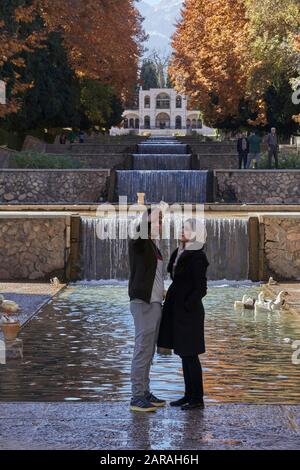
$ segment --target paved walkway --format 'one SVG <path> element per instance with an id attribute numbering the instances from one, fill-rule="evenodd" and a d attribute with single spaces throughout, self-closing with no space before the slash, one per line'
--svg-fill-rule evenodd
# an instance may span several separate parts
<path id="1" fill-rule="evenodd" d="M 23 327 L 45 304 L 46 304 L 65 286 L 63 285 L 56 287 L 47 283 L 16 283 L 10 282 L 6 283 L 0 282 L 0 293 L 8 300 L 12 300 L 20 304 L 21 310 L 18 317 Z M 3 335 L 0 327 L 0 339 L 3 339 Z"/>
<path id="2" fill-rule="evenodd" d="M 130 450 L 134 449 L 147 450 L 201 450 L 234 449 L 238 450 L 257 449 L 300 449 L 300 406 L 276 405 L 227 405 L 209 406 L 203 411 L 184 412 L 168 407 L 159 410 L 154 414 L 140 414 L 130 412 L 127 403 L 107 403 L 0 403 L 0 450 L 41 449 Z"/>

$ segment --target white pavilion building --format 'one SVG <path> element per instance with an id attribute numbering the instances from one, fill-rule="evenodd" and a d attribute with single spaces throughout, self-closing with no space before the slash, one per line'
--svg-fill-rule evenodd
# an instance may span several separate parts
<path id="1" fill-rule="evenodd" d="M 171 135 L 178 131 L 182 134 L 187 134 L 193 131 L 203 135 L 215 135 L 215 130 L 205 126 L 200 118 L 200 112 L 195 110 L 190 110 L 188 106 L 188 100 L 186 96 L 178 93 L 172 88 L 168 88 L 143 90 L 141 86 L 139 93 L 139 107 L 136 109 L 126 109 L 123 114 L 124 119 L 123 123 L 124 133 L 127 131 L 133 133 L 142 134 L 148 131 L 153 135 Z"/>

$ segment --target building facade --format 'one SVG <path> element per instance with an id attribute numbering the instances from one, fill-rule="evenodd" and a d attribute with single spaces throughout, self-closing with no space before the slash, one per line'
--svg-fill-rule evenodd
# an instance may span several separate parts
<path id="1" fill-rule="evenodd" d="M 205 126 L 200 118 L 200 112 L 195 110 L 189 110 L 188 100 L 184 95 L 177 93 L 174 89 L 170 88 L 143 90 L 141 86 L 139 93 L 139 106 L 135 109 L 131 109 L 125 110 L 123 115 L 124 119 L 123 124 L 124 129 L 141 134 L 148 131 L 152 134 L 171 134 L 177 131 L 184 134 L 194 131 L 200 134 L 207 135 L 215 135 L 215 130 Z"/>

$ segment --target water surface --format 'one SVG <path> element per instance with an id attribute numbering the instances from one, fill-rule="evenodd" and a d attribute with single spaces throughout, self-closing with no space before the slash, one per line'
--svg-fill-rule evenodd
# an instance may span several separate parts
<path id="1" fill-rule="evenodd" d="M 67 288 L 52 304 L 47 306 L 21 333 L 24 344 L 24 363 L 12 362 L 0 367 L 0 400 L 5 401 L 68 401 L 128 400 L 130 396 L 130 364 L 133 348 L 133 322 L 129 311 L 126 284 L 82 285 Z M 258 315 L 256 319 L 253 312 L 235 312 L 232 306 L 235 299 L 239 299 L 246 293 L 257 295 L 259 289 L 255 287 L 210 287 L 205 303 L 207 315 L 206 328 L 208 353 L 203 358 L 207 402 L 298 403 L 300 396 L 300 368 L 291 363 L 292 351 L 291 341 L 300 339 L 300 318 L 287 314 Z M 156 356 L 152 373 L 153 391 L 168 399 L 179 397 L 184 389 L 180 360 L 177 356 Z"/>

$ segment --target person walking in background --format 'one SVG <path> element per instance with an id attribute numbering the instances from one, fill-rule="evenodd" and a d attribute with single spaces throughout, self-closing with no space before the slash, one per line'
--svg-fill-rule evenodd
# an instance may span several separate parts
<path id="1" fill-rule="evenodd" d="M 61 145 L 65 145 L 66 143 L 66 141 L 67 137 L 65 132 L 63 132 L 62 134 L 61 132 L 60 139 L 60 143 Z"/>
<path id="2" fill-rule="evenodd" d="M 199 355 L 205 353 L 205 346 L 204 327 L 205 313 L 202 300 L 207 295 L 207 282 L 206 273 L 209 265 L 206 255 L 203 250 L 203 243 L 197 242 L 195 236 L 197 223 L 195 219 L 190 219 L 184 223 L 181 245 L 172 255 L 168 267 L 173 282 L 168 291 L 163 309 L 163 313 L 158 342 L 158 348 L 175 350 L 173 352 L 181 357 L 185 384 L 185 393 L 182 399 L 169 403 L 173 407 L 180 407 L 183 411 L 204 408 L 204 397 L 202 370 Z"/>
<path id="3" fill-rule="evenodd" d="M 262 139 L 257 135 L 255 131 L 253 131 L 248 139 L 249 145 L 249 154 L 247 168 L 251 168 L 252 166 L 252 162 L 256 161 L 255 162 L 257 168 L 260 162 L 261 158 L 261 147 Z"/>
<path id="4" fill-rule="evenodd" d="M 274 156 L 275 164 L 275 168 L 278 169 L 279 167 L 278 155 L 279 149 L 279 144 L 278 139 L 277 132 L 275 127 L 273 127 L 267 137 L 268 153 L 269 164 L 269 168 L 272 169 L 272 164 L 273 158 Z"/>
<path id="5" fill-rule="evenodd" d="M 84 144 L 85 140 L 85 133 L 82 129 L 79 134 L 79 142 L 82 144 Z"/>
<path id="6" fill-rule="evenodd" d="M 247 133 L 246 132 L 242 133 L 237 142 L 237 150 L 239 157 L 239 169 L 242 169 L 242 165 L 246 170 L 247 166 L 249 150 L 249 143 L 247 137 Z"/>
<path id="7" fill-rule="evenodd" d="M 149 376 L 151 365 L 155 352 L 162 312 L 162 304 L 164 296 L 163 258 L 158 246 L 158 241 L 161 237 L 162 223 L 162 211 L 158 208 L 150 209 L 144 213 L 140 228 L 145 235 L 129 241 L 129 257 L 130 273 L 129 286 L 130 308 L 134 320 L 135 330 L 135 345 L 131 371 L 132 392 L 131 411 L 146 412 L 156 411 L 157 407 L 165 406 L 166 402 L 155 397 L 150 390 L 150 380 Z"/>
<path id="8" fill-rule="evenodd" d="M 75 131 L 73 130 L 71 130 L 68 135 L 68 139 L 71 145 L 72 144 L 75 142 L 75 141 L 77 137 L 77 135 Z"/>

